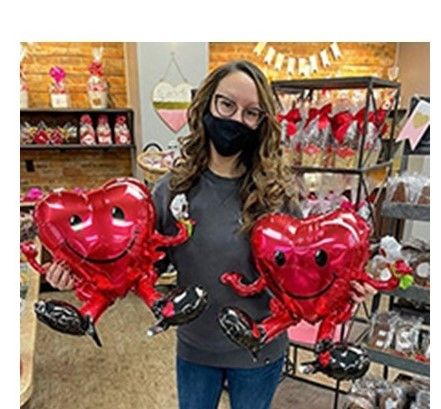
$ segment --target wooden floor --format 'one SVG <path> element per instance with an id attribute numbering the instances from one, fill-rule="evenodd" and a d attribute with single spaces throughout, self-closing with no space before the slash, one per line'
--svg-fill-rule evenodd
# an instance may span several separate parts
<path id="1" fill-rule="evenodd" d="M 177 408 L 177 400 L 174 365 L 175 355 L 175 332 L 171 330 L 152 338 L 146 338 L 145 331 L 152 323 L 152 315 L 137 297 L 130 295 L 107 311 L 98 324 L 98 330 L 103 344 L 103 348 L 97 348 L 89 338 L 69 336 L 57 333 L 38 322 L 33 395 L 26 409 L 172 409 Z M 308 385 L 302 382 L 286 379 L 279 386 L 273 404 L 272 409 L 333 409 L 333 394 L 323 389 Z M 77 304 L 71 293 L 46 293 L 41 298 L 53 298 L 65 300 Z M 219 409 L 229 409 L 227 395 L 222 397 Z"/>

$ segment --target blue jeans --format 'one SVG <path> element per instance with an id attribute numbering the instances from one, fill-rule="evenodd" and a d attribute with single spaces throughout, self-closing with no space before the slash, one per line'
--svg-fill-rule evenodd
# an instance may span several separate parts
<path id="1" fill-rule="evenodd" d="M 224 383 L 227 381 L 231 409 L 269 409 L 279 381 L 281 376 L 284 359 L 282 358 L 272 363 L 262 367 L 249 369 L 223 368 L 200 365 L 186 361 L 177 357 L 177 380 L 179 404 L 179 409 L 217 409 Z"/>

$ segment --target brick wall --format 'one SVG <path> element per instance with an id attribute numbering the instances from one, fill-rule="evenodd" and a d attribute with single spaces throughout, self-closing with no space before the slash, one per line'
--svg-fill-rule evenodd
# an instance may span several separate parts
<path id="1" fill-rule="evenodd" d="M 339 60 L 334 60 L 329 47 L 331 43 L 296 43 L 274 42 L 268 43 L 260 56 L 254 55 L 253 50 L 257 43 L 253 42 L 236 42 L 224 43 L 218 42 L 209 44 L 209 67 L 210 71 L 218 66 L 235 59 L 246 59 L 255 63 L 264 70 L 270 80 L 295 79 L 300 77 L 297 69 L 292 77 L 288 76 L 286 69 L 286 57 L 307 58 L 311 55 L 318 55 L 322 49 L 327 49 L 329 58 L 332 66 L 326 68 L 322 67 L 320 59 L 318 57 L 319 72 L 311 75 L 311 78 L 317 78 L 341 76 L 363 76 L 372 75 L 387 78 L 387 71 L 394 63 L 396 43 L 338 43 L 342 56 Z M 274 56 L 271 66 L 265 66 L 263 60 L 270 46 L 285 55 L 285 61 L 282 69 L 279 73 L 273 69 L 275 58 Z"/>
<path id="2" fill-rule="evenodd" d="M 130 176 L 131 172 L 130 155 L 129 151 L 116 150 L 100 151 L 102 150 L 84 151 L 71 150 L 69 151 L 47 150 L 49 151 L 22 151 L 20 161 L 21 187 L 21 192 L 26 192 L 30 187 L 37 186 L 46 191 L 56 188 L 62 187 L 66 188 L 83 187 L 88 188 L 97 187 L 105 181 L 116 176 Z M 26 160 L 31 161 L 34 169 L 33 171 L 26 170 Z"/>
<path id="3" fill-rule="evenodd" d="M 64 69 L 66 73 L 65 84 L 71 98 L 71 104 L 73 108 L 89 108 L 89 103 L 87 97 L 86 84 L 89 77 L 88 67 L 92 61 L 92 48 L 103 46 L 103 68 L 110 87 L 110 95 L 114 107 L 127 107 L 127 102 L 124 57 L 124 43 L 73 43 L 42 42 L 26 44 L 27 54 L 23 62 L 23 69 L 26 76 L 29 88 L 29 107 L 50 107 L 49 88 L 51 79 L 48 73 L 52 66 L 58 65 Z"/>
<path id="4" fill-rule="evenodd" d="M 28 46 L 28 54 L 22 63 L 29 87 L 29 106 L 34 108 L 49 107 L 49 87 L 51 79 L 48 73 L 51 67 L 55 65 L 61 66 L 67 73 L 65 83 L 71 98 L 71 104 L 73 108 L 89 108 L 86 89 L 86 83 L 89 76 L 88 67 L 92 60 L 92 48 L 104 45 L 104 51 L 103 56 L 104 72 L 110 87 L 110 94 L 114 107 L 127 107 L 127 100 L 124 53 L 124 43 L 53 43 L 33 43 Z M 30 187 L 37 186 L 47 190 L 60 187 L 70 188 L 77 187 L 92 187 L 97 186 L 111 177 L 131 175 L 130 150 L 97 150 L 89 151 L 83 150 L 61 151 L 57 150 L 37 151 L 24 151 L 20 155 L 21 192 L 25 192 Z M 33 170 L 29 171 L 26 167 L 26 160 L 32 161 Z"/>

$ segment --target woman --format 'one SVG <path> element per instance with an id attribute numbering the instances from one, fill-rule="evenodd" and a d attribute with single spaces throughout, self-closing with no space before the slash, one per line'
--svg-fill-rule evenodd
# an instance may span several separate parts
<path id="1" fill-rule="evenodd" d="M 156 183 L 153 195 L 158 214 L 158 230 L 165 234 L 175 234 L 175 223 L 169 207 L 172 198 L 179 193 L 186 193 L 191 218 L 197 222 L 191 239 L 182 245 L 169 250 L 169 261 L 177 268 L 179 285 L 184 286 L 195 284 L 200 285 L 208 291 L 209 307 L 195 320 L 178 328 L 177 359 L 177 380 L 180 409 L 208 409 L 217 407 L 223 386 L 226 380 L 232 408 L 269 408 L 280 378 L 287 341 L 286 334 L 278 337 L 261 350 L 257 361 L 253 361 L 248 351 L 232 343 L 222 332 L 217 321 L 219 312 L 226 306 L 235 306 L 247 312 L 257 321 L 269 314 L 267 293 L 247 298 L 239 297 L 231 288 L 220 283 L 219 278 L 223 272 L 240 271 L 251 282 L 258 276 L 251 261 L 248 234 L 253 223 L 261 214 L 274 211 L 287 211 L 300 216 L 294 197 L 296 192 L 292 177 L 283 169 L 279 144 L 280 129 L 274 118 L 275 109 L 271 90 L 263 73 L 254 65 L 245 61 L 238 61 L 221 66 L 209 74 L 197 92 L 189 110 L 189 122 L 190 134 L 181 140 L 182 157 L 173 170 Z M 57 266 L 52 266 L 47 276 L 48 281 L 58 287 L 65 288 L 72 284 L 69 274 Z M 354 301 L 359 302 L 374 289 L 354 283 Z"/>

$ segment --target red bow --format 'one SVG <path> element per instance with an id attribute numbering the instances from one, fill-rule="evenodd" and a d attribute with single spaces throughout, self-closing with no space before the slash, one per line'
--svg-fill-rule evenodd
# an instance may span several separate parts
<path id="1" fill-rule="evenodd" d="M 320 109 L 314 108 L 309 109 L 308 118 L 306 122 L 305 127 L 307 127 L 311 121 L 315 119 L 317 117 L 319 118 L 318 123 L 319 130 L 324 130 L 329 123 L 330 125 L 330 121 L 329 116 L 332 111 L 332 104 L 330 103 L 325 105 Z"/>
<path id="2" fill-rule="evenodd" d="M 102 63 L 100 62 L 94 61 L 90 64 L 89 69 L 89 71 L 91 75 L 95 75 L 96 76 L 101 77 L 105 74 L 103 72 Z"/>
<path id="3" fill-rule="evenodd" d="M 335 115 L 332 119 L 332 128 L 334 136 L 338 143 L 342 143 L 344 141 L 346 133 L 349 127 L 353 122 L 354 118 L 350 111 L 342 111 Z"/>
<path id="4" fill-rule="evenodd" d="M 280 123 L 284 120 L 288 121 L 287 122 L 287 127 L 286 132 L 288 137 L 290 137 L 296 134 L 297 130 L 296 122 L 300 122 L 302 118 L 299 109 L 295 108 L 293 108 L 285 115 L 284 115 L 280 113 L 276 115 L 276 120 Z"/>

